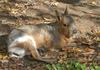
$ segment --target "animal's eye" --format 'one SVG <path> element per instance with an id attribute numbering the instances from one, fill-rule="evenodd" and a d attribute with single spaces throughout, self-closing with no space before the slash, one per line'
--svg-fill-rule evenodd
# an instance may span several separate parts
<path id="1" fill-rule="evenodd" d="M 65 24 L 63 24 L 63 26 L 68 26 Z"/>

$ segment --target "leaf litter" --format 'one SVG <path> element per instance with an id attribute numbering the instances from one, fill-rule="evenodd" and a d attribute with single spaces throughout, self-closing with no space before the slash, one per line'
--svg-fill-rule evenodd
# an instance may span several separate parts
<path id="1" fill-rule="evenodd" d="M 56 50 L 47 52 L 43 55 L 46 57 L 46 56 L 50 56 L 52 58 L 58 59 L 57 60 L 56 64 L 57 63 L 64 63 L 65 61 L 78 60 L 82 63 L 91 64 L 93 62 L 97 62 L 98 65 L 100 65 L 100 51 L 99 53 L 100 47 L 100 31 L 99 27 L 89 27 L 91 28 L 89 32 L 88 31 L 84 32 L 81 30 L 84 30 L 80 28 L 79 30 L 79 34 L 74 37 L 72 37 L 73 41 L 72 41 L 67 45 L 69 46 L 66 46 L 60 50 L 58 51 L 57 52 Z M 40 11 L 34 15 L 32 16 L 36 16 L 35 20 L 34 17 L 32 17 L 28 16 L 30 17 L 25 16 L 30 14 L 28 13 L 27 15 L 27 8 L 29 8 L 33 7 L 33 4 L 24 3 L 23 2 L 18 4 L 16 1 L 16 3 L 12 2 L 9 2 L 9 0 L 6 1 L 8 2 L 1 2 L 0 7 L 0 21 L 1 21 L 0 24 L 0 25 L 4 23 L 1 19 L 6 20 L 5 22 L 5 24 L 7 24 L 11 27 L 16 27 L 22 25 L 23 25 L 23 23 L 29 24 L 33 24 L 37 22 L 38 23 L 44 22 L 43 17 L 41 18 L 39 17 L 42 17 L 36 14 L 42 13 L 44 12 Z M 8 56 L 6 44 L 7 46 L 7 44 L 3 42 L 6 42 L 6 40 L 2 40 L 5 38 L 6 39 L 8 38 L 6 37 L 9 33 L 9 32 L 5 30 L 4 33 L 0 33 L 0 69 L 3 70 L 8 70 L 6 69 L 15 70 L 39 70 L 44 68 L 45 63 L 37 61 L 34 60 L 29 58 L 26 56 L 25 58 L 19 59 L 15 58 L 11 58 Z M 99 14 L 92 13 L 91 15 L 90 10 L 88 13 L 88 8 L 86 11 L 85 9 L 85 14 L 89 14 L 88 16 L 90 17 L 94 17 L 94 14 L 96 15 L 95 16 L 99 16 L 97 15 Z M 9 14 L 14 17 L 12 21 L 10 20 L 12 19 L 4 16 L 1 16 L 1 14 L 5 14 L 6 16 L 10 16 L 7 14 Z M 94 2 L 90 2 L 92 3 L 88 5 L 84 5 L 87 7 L 93 5 L 95 6 L 97 3 L 93 1 Z M 47 20 L 51 22 L 52 20 L 54 21 L 56 20 L 50 19 L 54 17 L 53 13 L 51 17 L 50 15 L 51 18 Z M 54 2 L 58 4 L 53 4 L 53 2 L 52 1 L 52 6 L 58 5 L 60 3 L 56 2 Z M 77 15 L 77 13 L 75 13 L 74 17 L 75 21 L 76 19 L 75 15 Z M 81 12 L 82 14 L 84 10 L 84 8 L 82 11 L 79 9 Z M 82 15 L 81 17 L 87 16 L 88 15 Z M 47 17 L 48 16 L 45 16 L 45 20 Z M 100 24 L 96 23 L 94 23 L 98 25 Z M 6 21 L 11 22 L 9 23 L 8 23 Z M 77 21 L 79 24 L 79 25 L 81 24 Z M 77 8 L 78 7 L 74 8 L 77 9 Z M 44 2 L 47 3 L 49 2 Z M 79 18 L 78 16 L 77 19 Z M 99 17 L 98 20 L 100 19 Z M 36 7 L 38 6 L 34 6 Z M 72 5 L 71 7 L 73 7 Z M 72 8 L 71 10 L 73 10 Z M 72 11 L 71 13 L 73 13 Z M 78 25 L 77 23 L 76 25 Z M 35 5 L 37 4 L 34 4 Z M 51 16 L 51 13 L 50 14 Z"/>

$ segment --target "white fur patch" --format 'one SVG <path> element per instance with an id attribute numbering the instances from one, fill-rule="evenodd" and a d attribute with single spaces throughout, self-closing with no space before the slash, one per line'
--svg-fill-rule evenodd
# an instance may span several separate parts
<path id="1" fill-rule="evenodd" d="M 37 49 L 36 43 L 34 38 L 32 36 L 28 35 L 24 35 L 22 36 L 17 38 L 9 45 L 8 50 L 10 53 L 10 57 L 13 57 L 22 58 L 26 53 L 25 49 L 20 47 L 15 47 L 15 45 L 17 45 L 19 43 L 29 42 L 30 43 L 29 41 L 33 42 L 32 43 L 31 42 L 32 46 L 28 46 L 26 47 L 31 47 L 32 49 L 32 47 L 36 49 Z M 17 55 L 19 56 L 15 55 L 15 54 L 19 54 Z M 12 53 L 16 53 L 14 54 Z"/>
<path id="2" fill-rule="evenodd" d="M 31 36 L 25 35 L 20 37 L 19 37 L 14 41 L 23 42 L 24 42 L 28 40 L 33 40 Z"/>
<path id="3" fill-rule="evenodd" d="M 30 39 L 32 42 L 32 43 L 36 49 L 36 45 L 35 40 L 32 36 L 27 35 L 23 35 L 25 36 L 22 36 L 16 39 L 15 41 L 22 43 L 20 42 L 28 42 Z"/>
<path id="4" fill-rule="evenodd" d="M 22 35 L 24 36 L 19 37 L 12 42 L 9 46 L 10 47 L 12 47 L 18 43 L 22 43 L 20 42 L 24 43 L 22 42 L 28 42 L 30 39 L 32 41 L 32 45 L 36 48 L 37 48 L 36 45 L 35 39 L 31 36 L 27 35 Z"/>

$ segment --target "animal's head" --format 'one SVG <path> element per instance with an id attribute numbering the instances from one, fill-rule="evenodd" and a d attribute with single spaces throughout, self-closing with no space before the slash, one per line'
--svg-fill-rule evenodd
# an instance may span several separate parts
<path id="1" fill-rule="evenodd" d="M 57 19 L 57 23 L 59 23 L 61 27 L 59 30 L 67 37 L 69 38 L 70 36 L 70 28 L 73 23 L 73 21 L 72 17 L 68 14 L 67 7 L 66 8 L 64 12 L 60 17 L 59 14 L 57 10 L 55 11 L 56 13 Z"/>

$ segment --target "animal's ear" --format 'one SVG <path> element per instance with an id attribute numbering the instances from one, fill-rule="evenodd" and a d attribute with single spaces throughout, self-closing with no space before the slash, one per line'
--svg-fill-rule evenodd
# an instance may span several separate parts
<path id="1" fill-rule="evenodd" d="M 67 5 L 63 15 L 68 15 L 68 10 Z"/>
<path id="2" fill-rule="evenodd" d="M 63 17 L 61 16 L 60 15 L 58 11 L 56 10 L 55 9 L 56 17 L 57 20 L 55 21 L 59 24 L 63 24 Z"/>
<path id="3" fill-rule="evenodd" d="M 56 18 L 58 22 L 60 21 L 60 17 L 58 12 L 59 11 L 55 10 Z"/>
<path id="4" fill-rule="evenodd" d="M 67 5 L 66 8 L 63 14 L 60 16 L 58 11 L 56 10 L 55 10 L 57 21 L 57 23 L 64 24 L 62 25 L 66 26 L 67 18 L 66 16 L 68 15 Z"/>
<path id="5" fill-rule="evenodd" d="M 61 23 L 65 26 L 68 26 L 69 19 L 68 15 L 69 17 L 68 12 L 67 5 L 66 8 L 64 12 L 61 17 L 60 22 Z"/>

